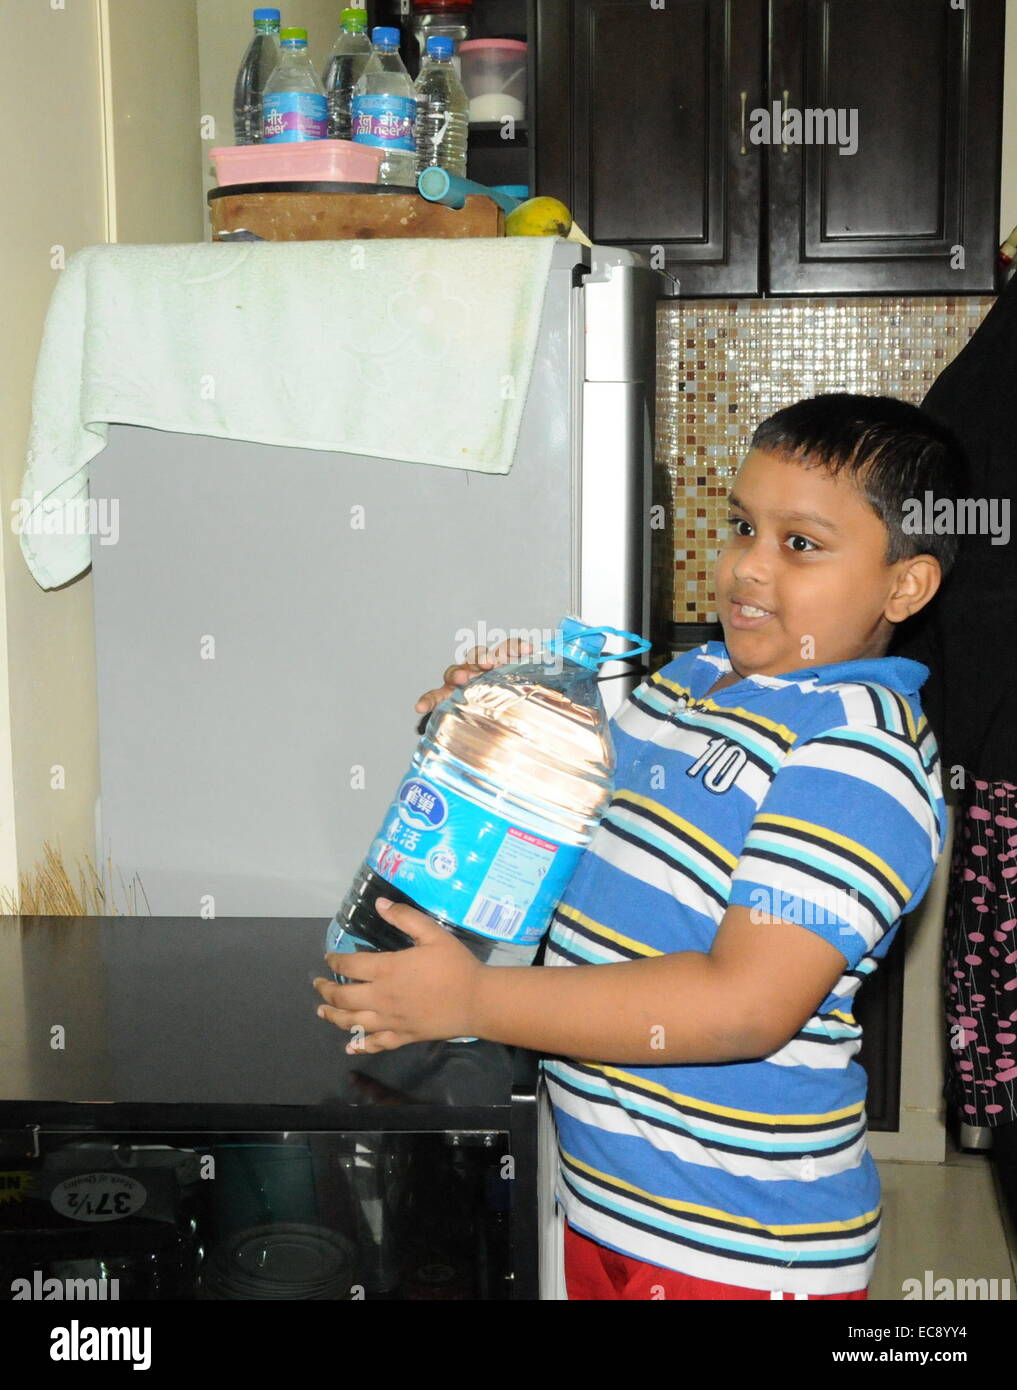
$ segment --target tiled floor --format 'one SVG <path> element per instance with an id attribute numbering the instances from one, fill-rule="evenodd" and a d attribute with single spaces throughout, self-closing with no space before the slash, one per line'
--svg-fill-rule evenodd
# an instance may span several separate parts
<path id="1" fill-rule="evenodd" d="M 912 1295 L 925 1298 L 938 1279 L 989 1281 L 988 1294 L 1017 1301 L 1017 1241 L 998 1192 L 991 1160 L 985 1153 L 958 1150 L 948 1141 L 947 1161 L 944 1165 L 881 1161 L 878 1165 L 883 1187 L 884 1218 L 875 1274 L 868 1294 L 871 1300 L 902 1300 L 908 1291 L 907 1280 L 920 1280 L 921 1292 L 911 1286 Z M 939 1296 L 948 1290 L 941 1284 Z"/>

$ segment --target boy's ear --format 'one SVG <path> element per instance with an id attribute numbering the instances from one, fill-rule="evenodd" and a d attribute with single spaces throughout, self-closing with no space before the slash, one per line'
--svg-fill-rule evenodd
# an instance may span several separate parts
<path id="1" fill-rule="evenodd" d="M 920 554 L 898 563 L 896 584 L 885 608 L 885 616 L 890 622 L 901 623 L 918 612 L 928 604 L 935 595 L 942 583 L 942 572 L 938 559 L 930 554 Z"/>

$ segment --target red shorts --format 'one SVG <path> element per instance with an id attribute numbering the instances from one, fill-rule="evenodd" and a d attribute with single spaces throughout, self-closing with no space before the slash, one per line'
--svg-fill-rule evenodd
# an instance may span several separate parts
<path id="1" fill-rule="evenodd" d="M 568 1300 L 678 1300 L 687 1301 L 710 1300 L 728 1301 L 741 1300 L 804 1300 L 805 1296 L 786 1292 L 776 1293 L 704 1280 L 627 1257 L 597 1243 L 574 1230 L 565 1222 L 564 1261 Z M 806 1296 L 810 1300 L 867 1300 L 867 1288 L 849 1293 Z"/>

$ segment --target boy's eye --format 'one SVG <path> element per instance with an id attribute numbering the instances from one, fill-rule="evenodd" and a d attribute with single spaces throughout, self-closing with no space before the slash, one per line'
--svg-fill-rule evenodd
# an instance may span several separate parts
<path id="1" fill-rule="evenodd" d="M 797 553 L 806 553 L 811 549 L 819 549 L 818 545 L 810 539 L 799 534 L 794 534 L 788 537 L 787 543 L 790 548 Z M 794 544 L 797 542 L 802 542 L 802 545 Z"/>
<path id="2" fill-rule="evenodd" d="M 729 516 L 728 521 L 735 534 L 739 536 L 744 536 L 750 533 L 752 529 L 750 524 L 743 518 L 735 516 Z M 745 527 L 745 530 L 740 530 L 739 527 Z"/>

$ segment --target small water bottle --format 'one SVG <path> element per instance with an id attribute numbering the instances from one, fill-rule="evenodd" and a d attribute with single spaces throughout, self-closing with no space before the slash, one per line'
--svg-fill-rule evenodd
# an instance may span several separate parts
<path id="1" fill-rule="evenodd" d="M 460 44 L 470 39 L 473 16 L 473 0 L 412 0 L 412 13 L 410 25 L 419 43 L 421 70 L 426 60 L 428 39 L 433 36 L 449 37 L 453 40 L 454 48 L 453 66 L 461 78 L 461 71 L 458 50 Z"/>
<path id="2" fill-rule="evenodd" d="M 465 178 L 467 173 L 468 99 L 453 65 L 453 39 L 442 36 L 428 37 L 426 59 L 416 82 L 417 104 L 416 138 L 418 173 L 431 166 L 437 166 L 458 177 Z"/>
<path id="3" fill-rule="evenodd" d="M 392 27 L 376 27 L 372 34 L 377 63 L 369 63 L 358 81 L 353 101 L 353 141 L 383 149 L 384 155 L 377 178 L 380 184 L 416 187 L 417 161 L 415 136 L 416 98 L 413 84 L 399 54 L 399 29 Z"/>
<path id="4" fill-rule="evenodd" d="M 368 18 L 366 10 L 359 8 L 343 9 L 340 18 L 340 32 L 323 72 L 322 81 L 329 109 L 328 138 L 333 139 L 352 139 L 352 102 L 357 83 L 371 59 L 374 51 L 368 32 Z"/>
<path id="5" fill-rule="evenodd" d="M 266 85 L 263 101 L 263 143 L 291 143 L 325 138 L 327 133 L 328 109 L 323 87 L 311 63 L 307 50 L 307 32 L 300 28 L 285 28 L 280 33 L 280 61 Z"/>
<path id="6" fill-rule="evenodd" d="M 608 721 L 596 684 L 597 667 L 619 656 L 601 654 L 608 632 L 636 643 L 625 658 L 650 649 L 650 644 L 632 635 L 567 619 L 543 652 L 478 675 L 435 708 L 382 825 L 326 935 L 327 951 L 396 950 L 412 946 L 412 939 L 382 919 L 374 905 L 379 896 L 415 906 L 433 917 L 489 965 L 528 965 L 536 953 L 557 904 L 612 795 L 615 756 Z"/>
<path id="7" fill-rule="evenodd" d="M 234 132 L 236 145 L 250 145 L 262 142 L 262 102 L 265 85 L 278 64 L 279 50 L 280 10 L 271 8 L 260 8 L 253 11 L 255 33 L 246 51 L 237 75 L 234 92 Z"/>

